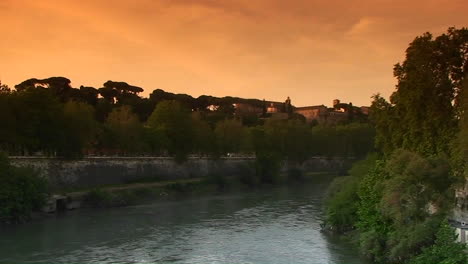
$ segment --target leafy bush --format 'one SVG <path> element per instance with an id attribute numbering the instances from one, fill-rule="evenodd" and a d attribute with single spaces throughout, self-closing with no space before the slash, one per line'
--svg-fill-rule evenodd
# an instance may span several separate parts
<path id="1" fill-rule="evenodd" d="M 452 175 L 446 159 L 437 157 L 425 158 L 416 153 L 404 150 L 397 150 L 385 161 L 377 161 L 375 166 L 365 177 L 360 180 L 358 192 L 359 199 L 357 228 L 360 232 L 360 246 L 364 255 L 376 261 L 385 261 L 393 263 L 404 263 L 421 252 L 421 249 L 434 243 L 434 232 L 439 224 L 443 215 L 450 209 L 453 183 L 457 180 Z M 427 209 L 430 204 L 437 209 L 431 212 Z"/>
<path id="2" fill-rule="evenodd" d="M 354 229 L 357 221 L 358 220 L 357 215 L 359 200 L 358 193 L 358 189 L 360 181 L 369 171 L 373 167 L 376 160 L 376 155 L 369 155 L 366 159 L 356 162 L 349 171 L 350 176 L 339 177 L 334 180 L 329 187 L 326 202 L 326 222 L 328 227 L 334 231 L 343 232 Z"/>
<path id="3" fill-rule="evenodd" d="M 449 225 L 445 219 L 441 224 L 437 232 L 435 242 L 432 246 L 424 248 L 421 254 L 413 258 L 409 263 L 412 264 L 427 264 L 431 263 L 446 264 L 464 264 L 468 263 L 468 256 L 465 251 L 466 251 L 466 245 L 456 242 L 456 235 L 453 229 Z"/>
<path id="4" fill-rule="evenodd" d="M 335 178 L 329 189 L 329 197 L 326 202 L 327 209 L 326 212 L 326 221 L 327 225 L 331 230 L 341 232 L 353 229 L 357 219 L 357 214 L 356 214 L 358 202 L 357 190 L 358 184 L 355 178 L 348 176 Z"/>
<path id="5" fill-rule="evenodd" d="M 39 177 L 37 173 L 31 169 L 23 168 L 18 168 L 11 166 L 6 156 L 0 155 L 0 181 L 2 186 L 0 189 L 0 223 L 20 223 L 29 219 L 33 211 L 38 210 L 44 205 L 47 194 L 47 184 L 45 179 Z"/>

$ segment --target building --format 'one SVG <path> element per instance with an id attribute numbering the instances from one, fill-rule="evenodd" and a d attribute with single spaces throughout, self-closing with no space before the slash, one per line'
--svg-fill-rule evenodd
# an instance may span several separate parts
<path id="1" fill-rule="evenodd" d="M 339 99 L 333 99 L 333 108 L 328 108 L 323 105 L 302 107 L 298 107 L 294 108 L 294 113 L 301 114 L 306 118 L 306 122 L 310 123 L 314 121 L 320 124 L 336 124 L 357 118 L 366 118 L 363 116 L 367 116 L 369 111 L 369 107 L 355 107 L 351 104 L 341 103 Z"/>
<path id="2" fill-rule="evenodd" d="M 303 115 L 307 123 L 315 122 L 319 124 L 328 124 L 330 125 L 337 124 L 351 120 L 355 120 L 366 119 L 369 112 L 369 107 L 355 107 L 351 104 L 341 103 L 339 99 L 333 99 L 333 107 L 329 107 L 322 105 L 299 107 L 294 107 L 291 102 L 291 100 L 288 96 L 284 102 L 263 101 L 263 106 L 256 104 L 252 104 L 248 102 L 238 103 L 234 103 L 233 105 L 236 115 L 254 114 L 265 118 L 280 119 L 286 119 L 292 116 L 290 114 L 298 114 Z"/>
<path id="3" fill-rule="evenodd" d="M 457 242 L 462 243 L 468 244 L 468 223 L 462 222 L 454 222 L 456 223 L 452 223 L 452 227 L 454 227 L 457 235 Z"/>
<path id="4" fill-rule="evenodd" d="M 263 109 L 260 107 L 255 106 L 247 103 L 234 103 L 233 106 L 237 115 L 254 114 L 259 115 L 263 113 Z"/>
<path id="5" fill-rule="evenodd" d="M 300 114 L 304 116 L 306 120 L 307 123 L 311 123 L 314 120 L 320 121 L 321 120 L 325 120 L 328 113 L 328 108 L 323 105 L 319 105 L 317 106 L 298 107 L 294 108 L 294 113 Z"/>

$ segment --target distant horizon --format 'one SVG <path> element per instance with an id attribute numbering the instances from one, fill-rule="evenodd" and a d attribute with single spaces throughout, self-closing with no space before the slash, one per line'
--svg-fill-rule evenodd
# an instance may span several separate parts
<path id="1" fill-rule="evenodd" d="M 197 98 L 200 96 L 209 96 L 221 98 L 226 97 L 236 97 L 246 99 L 264 100 L 268 102 L 283 103 L 289 97 L 293 106 L 297 107 L 301 107 L 318 106 L 323 105 L 328 107 L 333 106 L 333 100 L 337 99 L 342 103 L 348 104 L 351 103 L 355 106 L 361 107 L 362 106 L 370 106 L 371 102 L 367 105 L 358 105 L 351 101 L 347 101 L 340 98 L 335 98 L 329 101 L 330 104 L 324 102 L 316 104 L 312 104 L 300 105 L 294 104 L 294 98 L 288 96 L 282 100 L 274 100 L 267 98 L 262 98 L 246 97 L 234 95 L 223 95 L 201 94 L 195 96 L 189 93 L 177 93 L 170 90 L 160 88 L 156 88 L 150 91 L 140 86 L 144 91 L 138 95 L 143 98 L 149 98 L 149 95 L 155 90 L 160 89 L 165 92 L 177 94 L 187 94 L 193 98 Z M 83 85 L 81 84 L 79 85 L 73 84 L 73 80 L 70 79 L 72 88 L 80 88 L 80 86 L 92 87 L 97 89 L 102 88 L 102 85 L 94 86 Z M 52 77 L 61 77 L 68 78 L 65 76 L 50 76 L 45 78 L 38 78 L 34 77 L 23 80 L 24 81 L 31 79 L 40 79 L 38 80 L 46 79 Z M 15 85 L 21 83 L 22 81 L 14 85 L 10 85 L 6 83 L 3 83 L 0 78 L 0 83 L 6 85 L 11 89 L 15 89 Z M 125 82 L 121 80 L 110 80 L 112 81 Z M 130 85 L 134 85 L 134 84 L 127 82 Z"/>
<path id="2" fill-rule="evenodd" d="M 295 104 L 295 98 L 286 94 L 286 95 L 283 99 L 279 98 L 273 99 L 266 97 L 261 97 L 243 96 L 239 94 L 194 94 L 189 91 L 180 91 L 180 92 L 168 89 L 162 87 L 152 88 L 147 89 L 147 88 L 137 85 L 135 83 L 124 80 L 120 80 L 111 80 L 114 81 L 125 82 L 131 85 L 137 86 L 143 89 L 144 91 L 138 95 L 147 98 L 155 89 L 160 89 L 166 92 L 177 94 L 187 94 L 195 98 L 204 95 L 218 97 L 224 97 L 228 96 L 233 97 L 237 97 L 247 99 L 257 99 L 276 102 L 284 102 L 288 96 L 291 98 L 292 104 L 297 107 L 301 107 L 321 105 L 326 105 L 324 106 L 332 105 L 333 100 L 337 99 L 344 103 L 352 103 L 357 106 L 370 106 L 372 102 L 371 98 L 374 94 L 381 93 L 377 91 L 377 92 L 368 96 L 369 100 L 367 104 L 356 104 L 352 101 L 349 101 L 345 99 L 331 96 L 327 95 L 325 96 L 331 98 L 326 102 L 309 103 L 305 102 L 305 104 Z M 106 79 L 101 83 L 96 85 L 78 84 L 71 79 L 66 76 L 52 75 L 54 76 L 48 76 L 34 77 L 26 78 L 18 82 L 13 84 L 4 82 L 0 77 L 1 84 L 5 84 L 12 89 L 18 84 L 26 80 L 34 78 L 39 79 L 46 79 L 52 77 L 63 77 L 67 78 L 71 80 L 71 86 L 74 88 L 79 88 L 80 86 L 93 87 L 97 89 L 101 88 L 106 81 L 109 81 Z M 393 92 L 392 90 L 388 96 L 383 96 L 388 99 L 389 95 Z"/>

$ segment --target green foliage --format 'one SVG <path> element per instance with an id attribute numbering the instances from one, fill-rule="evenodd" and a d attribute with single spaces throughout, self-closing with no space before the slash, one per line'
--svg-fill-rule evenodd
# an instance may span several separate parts
<path id="1" fill-rule="evenodd" d="M 193 129 L 191 121 L 191 116 L 189 110 L 180 103 L 176 101 L 161 101 L 156 107 L 147 122 L 148 127 L 154 131 L 161 134 L 164 141 L 162 144 L 170 153 L 175 155 L 177 161 L 184 161 L 193 148 Z"/>
<path id="2" fill-rule="evenodd" d="M 137 152 L 143 148 L 142 138 L 143 132 L 142 127 L 137 116 L 134 114 L 129 106 L 122 106 L 112 110 L 107 119 L 105 124 L 107 131 L 107 138 L 106 138 L 109 148 L 113 147 L 117 153 L 124 154 Z"/>
<path id="3" fill-rule="evenodd" d="M 386 165 L 385 171 L 389 175 L 389 179 L 385 183 L 385 188 L 382 199 L 382 203 L 386 205 L 382 213 L 393 219 L 395 225 L 403 226 L 413 222 L 418 222 L 423 220 L 428 217 L 427 206 L 429 202 L 440 211 L 446 209 L 445 207 L 453 201 L 448 197 L 453 197 L 453 191 L 452 186 L 457 180 L 451 173 L 449 163 L 447 159 L 434 157 L 428 158 L 424 158 L 417 154 L 403 150 L 396 150 Z"/>
<path id="4" fill-rule="evenodd" d="M 209 125 L 203 118 L 200 112 L 194 112 L 192 115 L 193 139 L 193 153 L 206 154 L 214 156 L 217 154 L 216 147 L 216 142 L 212 139 L 215 138 L 215 134 Z"/>
<path id="5" fill-rule="evenodd" d="M 358 196 L 357 197 L 358 179 L 351 176 L 344 176 L 335 179 L 330 186 L 328 192 L 329 197 L 326 202 L 326 225 L 332 230 L 339 232 L 343 232 L 351 230 L 355 228 L 355 224 L 357 220 Z"/>
<path id="6" fill-rule="evenodd" d="M 437 229 L 440 223 L 440 219 L 439 215 L 434 217 L 429 217 L 421 221 L 415 222 L 395 228 L 396 231 L 388 233 L 386 243 L 386 247 L 388 251 L 380 256 L 386 256 L 386 258 L 392 262 L 405 262 L 412 257 L 420 252 L 421 248 L 430 245 L 434 240 L 434 233 Z"/>
<path id="7" fill-rule="evenodd" d="M 447 264 L 464 264 L 468 263 L 468 256 L 466 253 L 467 248 L 465 244 L 456 243 L 456 235 L 454 231 L 445 219 L 440 225 L 437 232 L 436 237 L 434 244 L 430 246 L 423 249 L 422 253 L 412 258 L 409 264 L 426 264 L 430 263 Z"/>
<path id="8" fill-rule="evenodd" d="M 424 158 L 416 153 L 403 150 L 396 150 L 387 161 L 377 160 L 375 155 L 371 155 L 366 160 L 356 163 L 350 171 L 350 176 L 337 178 L 330 187 L 327 201 L 326 222 L 331 229 L 341 232 L 357 228 L 359 232 L 359 246 L 363 255 L 377 262 L 403 263 L 420 252 L 421 248 L 430 245 L 434 238 L 434 231 L 440 223 L 440 216 L 449 210 L 453 200 L 453 184 L 457 179 L 450 174 L 450 168 L 446 159 L 434 157 L 430 158 Z M 429 205 L 433 206 L 437 212 L 431 214 L 428 210 Z"/>
<path id="9" fill-rule="evenodd" d="M 16 148 L 21 151 L 28 151 L 32 153 L 38 151 L 42 151 L 48 154 L 53 154 L 61 147 L 64 141 L 63 127 L 64 121 L 61 104 L 58 100 L 49 90 L 42 88 L 27 89 L 20 93 L 13 93 L 8 96 L 10 110 L 7 114 L 12 116 L 15 121 L 11 123 L 12 127 L 6 127 L 3 129 L 9 129 L 12 134 L 15 134 L 13 138 L 4 138 L 3 140 L 18 142 Z"/>
<path id="10" fill-rule="evenodd" d="M 238 153 L 242 152 L 245 148 L 247 138 L 246 131 L 241 122 L 237 120 L 233 119 L 228 119 L 218 122 L 216 125 L 214 132 L 216 139 L 218 150 L 221 154 L 232 153 Z"/>
<path id="11" fill-rule="evenodd" d="M 459 123 L 459 131 L 452 143 L 451 150 L 452 157 L 454 169 L 454 173 L 462 179 L 468 179 L 468 119 L 468 78 L 465 77 L 463 85 L 458 98 L 459 111 L 458 114 L 460 118 Z"/>
<path id="12" fill-rule="evenodd" d="M 271 136 L 268 136 L 263 128 L 256 127 L 251 129 L 250 132 L 255 153 L 256 159 L 254 164 L 256 176 L 259 178 L 262 183 L 275 183 L 278 181 L 282 160 L 283 159 L 281 153 L 277 148 L 277 145 L 273 144 Z"/>
<path id="13" fill-rule="evenodd" d="M 266 139 L 266 147 L 275 151 L 283 157 L 293 162 L 301 163 L 310 156 L 310 131 L 308 126 L 303 122 L 299 120 L 272 120 L 267 121 L 264 126 L 263 125 Z"/>
<path id="14" fill-rule="evenodd" d="M 39 210 L 44 205 L 47 194 L 47 186 L 46 181 L 38 176 L 37 173 L 29 169 L 21 168 L 17 168 L 10 165 L 6 157 L 0 154 L 0 180 L 1 184 L 0 193 L 0 223 L 18 223 L 23 222 L 29 219 L 31 214 L 35 210 Z"/>
<path id="15" fill-rule="evenodd" d="M 358 193 L 359 199 L 358 214 L 359 220 L 356 225 L 361 230 L 371 230 L 381 235 L 385 234 L 388 230 L 387 224 L 380 213 L 380 209 L 379 207 L 382 196 L 383 189 L 385 185 L 384 182 L 387 177 L 386 173 L 384 170 L 384 163 L 381 161 L 376 161 L 375 165 L 362 179 L 359 184 Z"/>
<path id="16" fill-rule="evenodd" d="M 93 107 L 85 103 L 70 101 L 65 104 L 63 112 L 64 116 L 64 130 L 66 138 L 59 154 L 68 157 L 79 157 L 83 155 L 84 149 L 92 147 L 97 137 L 99 130 L 99 126 L 94 117 Z"/>
<path id="17" fill-rule="evenodd" d="M 348 231 L 356 228 L 356 224 L 358 220 L 358 211 L 359 201 L 358 190 L 361 179 L 367 175 L 374 166 L 376 159 L 376 155 L 369 155 L 367 158 L 354 163 L 352 167 L 349 171 L 349 176 L 338 177 L 332 182 L 328 190 L 326 202 L 326 223 L 329 228 L 335 231 L 342 232 Z"/>
<path id="18" fill-rule="evenodd" d="M 310 155 L 310 131 L 308 126 L 303 121 L 297 120 L 289 120 L 286 125 L 285 145 L 284 152 L 286 158 L 290 161 L 301 163 L 307 159 Z"/>
<path id="19" fill-rule="evenodd" d="M 351 123 L 346 125 L 329 126 L 317 125 L 312 128 L 311 143 L 312 155 L 337 156 L 352 156 L 360 158 L 365 157 L 368 153 L 373 151 L 374 139 L 375 133 L 374 129 L 371 125 L 364 123 Z"/>
<path id="20" fill-rule="evenodd" d="M 325 127 L 319 133 L 317 128 L 311 132 L 310 125 L 306 124 L 303 116 L 290 113 L 286 120 L 271 118 L 266 114 L 266 105 L 272 102 L 234 97 L 219 98 L 205 95 L 196 98 L 183 94 L 172 94 L 156 88 L 148 98 L 139 97 L 143 89 L 124 82 L 106 81 L 101 88 L 86 87 L 72 88 L 70 80 L 64 77 L 53 77 L 45 79 L 29 79 L 15 86 L 16 90 L 12 91 L 5 85 L 0 85 L 0 118 L 4 125 L 0 127 L 0 149 L 7 151 L 9 155 L 43 155 L 70 158 L 81 158 L 84 154 L 111 155 L 172 155 L 181 163 L 191 154 L 215 157 L 229 153 L 239 153 L 249 155 L 253 153 L 264 153 L 261 163 L 265 164 L 268 151 L 273 153 L 269 160 L 286 160 L 290 168 L 295 167 L 312 155 L 343 156 L 364 156 L 373 147 L 368 143 L 372 141 L 373 133 L 371 126 L 361 123 L 353 123 L 339 126 Z M 263 131 L 264 139 L 253 142 L 252 130 L 258 128 Z"/>
<path id="21" fill-rule="evenodd" d="M 387 162 L 377 161 L 375 167 L 359 182 L 359 193 L 358 220 L 356 225 L 361 233 L 360 240 L 361 249 L 365 255 L 377 261 L 388 261 L 400 263 L 409 259 L 423 247 L 430 244 L 433 240 L 433 232 L 439 222 L 439 216 L 444 214 L 449 209 L 453 199 L 453 191 L 452 186 L 455 180 L 450 174 L 450 168 L 446 159 L 440 158 L 424 158 L 416 153 L 403 150 L 396 150 Z M 427 210 L 429 205 L 433 206 L 437 212 L 431 213 Z M 379 244 L 374 240 L 378 238 Z"/>
<path id="22" fill-rule="evenodd" d="M 405 263 L 411 259 L 411 263 L 466 263 L 466 256 L 461 257 L 463 252 L 460 246 L 454 244 L 453 231 L 442 226 L 435 240 L 434 234 L 443 217 L 447 215 L 454 203 L 454 190 L 465 172 L 466 156 L 465 138 L 466 84 L 465 80 L 467 60 L 468 28 L 458 29 L 450 28 L 447 33 L 434 39 L 431 34 L 427 33 L 415 39 L 407 50 L 405 61 L 394 68 L 394 74 L 398 81 L 397 88 L 388 102 L 379 95 L 375 95 L 370 112 L 370 118 L 374 125 L 376 133 L 375 142 L 376 146 L 382 153 L 382 160 L 377 160 L 371 170 L 362 178 L 350 177 L 332 185 L 337 191 L 332 195 L 327 209 L 329 221 L 344 229 L 350 226 L 356 226 L 359 232 L 359 244 L 362 253 L 376 262 Z M 333 133 L 338 134 L 338 129 L 316 126 L 313 131 L 321 141 L 327 142 Z M 357 204 L 357 216 L 345 210 Z M 357 184 L 357 198 L 353 190 Z M 349 154 L 349 148 L 340 151 Z M 337 146 L 347 146 L 342 141 Z"/>
<path id="23" fill-rule="evenodd" d="M 391 96 L 390 104 L 380 97 L 376 95 L 371 110 L 372 114 L 371 118 L 376 125 L 378 132 L 376 141 L 379 147 L 388 154 L 395 149 L 402 148 L 426 155 L 448 153 L 450 142 L 457 130 L 457 120 L 456 116 L 458 105 L 452 103 L 458 100 L 466 71 L 468 50 L 466 48 L 468 41 L 468 28 L 458 29 L 450 28 L 447 33 L 434 39 L 430 32 L 418 37 L 410 44 L 406 52 L 406 58 L 404 62 L 395 65 L 394 74 L 398 81 L 397 90 Z"/>

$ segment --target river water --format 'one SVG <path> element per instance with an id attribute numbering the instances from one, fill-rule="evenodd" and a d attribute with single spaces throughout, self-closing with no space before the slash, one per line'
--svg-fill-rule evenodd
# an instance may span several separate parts
<path id="1" fill-rule="evenodd" d="M 263 264 L 312 263 L 323 264 L 327 263 L 350 264 L 364 263 L 350 246 L 336 238 L 328 236 L 320 231 L 322 201 L 327 182 L 298 185 L 240 193 L 208 196 L 200 198 L 161 202 L 137 206 L 100 210 L 83 209 L 18 226 L 0 230 L 0 263 L 204 263 L 248 263 Z"/>

